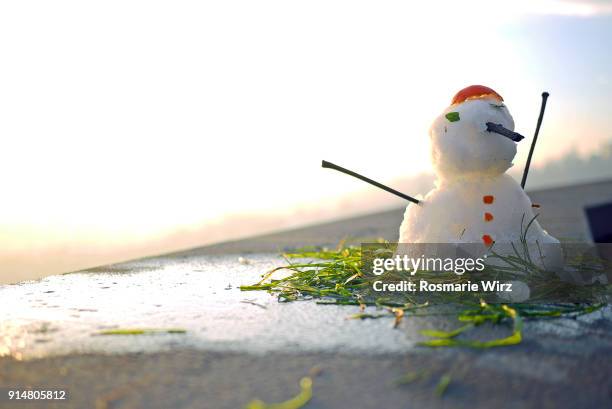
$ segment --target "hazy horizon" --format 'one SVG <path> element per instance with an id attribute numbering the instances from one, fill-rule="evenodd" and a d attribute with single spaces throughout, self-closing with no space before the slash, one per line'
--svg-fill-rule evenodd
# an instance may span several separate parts
<path id="1" fill-rule="evenodd" d="M 91 243 L 81 243 L 77 246 L 73 245 L 47 246 L 33 254 L 30 248 L 5 249 L 0 256 L 0 282 L 17 277 L 29 277 L 77 271 L 83 269 L 208 245 L 215 243 L 343 219 L 406 206 L 406 202 L 385 192 L 343 175 L 347 183 L 355 183 L 361 186 L 353 192 L 321 203 L 306 203 L 300 208 L 289 209 L 282 213 L 236 213 L 216 222 L 181 227 L 119 246 L 99 246 L 99 236 Z M 608 180 L 612 179 L 612 140 L 590 157 L 582 158 L 574 151 L 559 159 L 550 162 L 544 166 L 531 168 L 527 186 L 528 190 L 538 190 Z M 433 185 L 435 177 L 433 173 L 424 173 L 415 176 L 389 180 L 388 184 L 404 192 L 415 195 L 424 195 Z M 522 174 L 523 164 L 515 164 L 510 173 L 518 182 Z M 5 237 L 0 236 L 0 240 L 10 240 L 11 234 L 5 230 Z"/>

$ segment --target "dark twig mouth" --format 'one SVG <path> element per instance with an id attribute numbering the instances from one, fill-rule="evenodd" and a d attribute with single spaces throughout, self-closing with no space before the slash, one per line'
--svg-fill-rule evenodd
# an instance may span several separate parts
<path id="1" fill-rule="evenodd" d="M 507 137 L 515 142 L 521 141 L 525 137 L 520 134 L 510 130 L 506 128 L 500 124 L 496 124 L 491 122 L 487 122 L 486 124 L 488 132 L 492 132 L 497 133 L 506 137 Z"/>

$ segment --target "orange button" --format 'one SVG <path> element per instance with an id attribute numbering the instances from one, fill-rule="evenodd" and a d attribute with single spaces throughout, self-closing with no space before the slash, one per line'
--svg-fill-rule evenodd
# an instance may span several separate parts
<path id="1" fill-rule="evenodd" d="M 491 246 L 494 242 L 490 235 L 486 234 L 482 236 L 483 243 L 487 246 Z"/>
<path id="2" fill-rule="evenodd" d="M 484 220 L 487 222 L 489 222 L 493 220 L 494 218 L 492 214 L 488 212 L 485 212 L 484 215 Z"/>
<path id="3" fill-rule="evenodd" d="M 486 204 L 492 204 L 494 200 L 494 196 L 492 195 L 487 195 L 483 196 L 483 202 Z"/>

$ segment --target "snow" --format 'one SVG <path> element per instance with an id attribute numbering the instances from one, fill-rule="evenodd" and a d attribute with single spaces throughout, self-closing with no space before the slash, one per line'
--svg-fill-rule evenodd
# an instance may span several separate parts
<path id="1" fill-rule="evenodd" d="M 556 269 L 562 262 L 562 252 L 558 240 L 548 234 L 536 220 L 531 201 L 519 184 L 505 172 L 511 167 L 516 151 L 516 143 L 504 136 L 486 131 L 486 123 L 491 122 L 503 125 L 506 129 L 514 130 L 514 121 L 505 104 L 493 99 L 486 98 L 468 100 L 460 104 L 448 106 L 434 121 L 430 130 L 432 160 L 437 178 L 436 187 L 427 194 L 419 205 L 410 204 L 407 208 L 400 229 L 400 243 L 481 243 L 483 254 L 487 249 L 484 235 L 493 239 L 495 251 L 503 253 L 512 251 L 508 243 L 520 243 L 528 223 L 533 220 L 525 237 L 532 260 L 537 264 L 548 269 Z M 485 196 L 493 199 L 491 204 Z"/>

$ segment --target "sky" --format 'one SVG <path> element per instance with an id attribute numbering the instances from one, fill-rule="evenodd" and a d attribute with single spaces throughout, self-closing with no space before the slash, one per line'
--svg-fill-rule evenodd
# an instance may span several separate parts
<path id="1" fill-rule="evenodd" d="M 331 203 L 367 188 L 360 182 L 319 167 L 323 158 L 387 183 L 403 176 L 430 172 L 428 131 L 431 121 L 448 105 L 455 92 L 470 84 L 485 84 L 500 92 L 514 117 L 517 131 L 530 136 L 535 126 L 542 90 L 551 95 L 533 166 L 538 167 L 571 152 L 590 155 L 612 138 L 609 121 L 612 91 L 612 3 L 604 1 L 579 2 L 549 1 L 433 1 L 422 4 L 400 1 L 275 1 L 173 2 L 124 0 L 100 2 L 26 1 L 0 3 L 0 173 L 4 179 L 0 204 L 0 273 L 13 278 L 60 272 L 208 243 L 342 215 Z M 524 163 L 529 145 L 522 144 L 515 163 Z"/>

